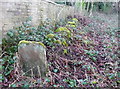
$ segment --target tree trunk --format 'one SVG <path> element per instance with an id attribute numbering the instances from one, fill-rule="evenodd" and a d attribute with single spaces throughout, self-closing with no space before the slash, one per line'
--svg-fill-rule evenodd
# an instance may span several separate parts
<path id="1" fill-rule="evenodd" d="M 87 2 L 87 12 L 89 12 L 89 10 L 90 2 Z"/>
<path id="2" fill-rule="evenodd" d="M 82 13 L 82 0 L 80 2 L 80 10 Z"/>
<path id="3" fill-rule="evenodd" d="M 89 17 L 93 16 L 92 15 L 93 7 L 94 2 L 91 2 L 91 7 Z"/>

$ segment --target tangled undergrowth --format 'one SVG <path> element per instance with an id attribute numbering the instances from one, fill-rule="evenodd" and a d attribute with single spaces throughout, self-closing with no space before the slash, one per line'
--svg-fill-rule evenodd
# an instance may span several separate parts
<path id="1" fill-rule="evenodd" d="M 3 81 L 1 84 L 5 87 L 38 87 L 118 87 L 120 83 L 119 63 L 118 56 L 119 52 L 118 51 L 118 27 L 115 28 L 111 27 L 106 23 L 103 20 L 99 19 L 88 18 L 84 16 L 80 16 L 76 15 L 73 17 L 69 16 L 65 21 L 59 21 L 61 22 L 54 24 L 56 25 L 51 25 L 48 20 L 42 24 L 37 28 L 33 27 L 30 23 L 30 19 L 23 23 L 23 26 L 10 30 L 7 34 L 7 38 L 4 38 L 2 42 L 2 47 L 3 55 L 2 53 L 3 65 Z M 49 71 L 47 75 L 47 78 L 43 79 L 34 77 L 34 78 L 23 76 L 20 74 L 20 70 L 17 62 L 17 58 L 15 53 L 17 52 L 17 46 L 20 40 L 41 41 L 47 48 L 47 58 L 49 69 Z"/>

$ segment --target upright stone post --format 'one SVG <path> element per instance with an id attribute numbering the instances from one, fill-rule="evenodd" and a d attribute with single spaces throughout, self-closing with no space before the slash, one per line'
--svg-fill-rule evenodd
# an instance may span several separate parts
<path id="1" fill-rule="evenodd" d="M 30 76 L 30 75 L 34 76 L 32 75 L 39 77 L 44 77 L 46 76 L 47 68 L 46 52 L 45 45 L 42 43 L 41 42 L 29 41 L 22 40 L 21 42 L 20 40 L 18 47 L 18 51 L 19 63 L 25 75 L 26 74 Z"/>

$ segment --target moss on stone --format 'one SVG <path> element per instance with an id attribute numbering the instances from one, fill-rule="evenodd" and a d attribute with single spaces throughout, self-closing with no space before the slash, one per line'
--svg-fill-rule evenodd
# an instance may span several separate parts
<path id="1" fill-rule="evenodd" d="M 44 47 L 45 48 L 47 47 L 41 42 L 31 41 L 21 40 L 18 45 L 23 44 L 28 44 L 33 43 L 34 44 L 38 44 Z"/>

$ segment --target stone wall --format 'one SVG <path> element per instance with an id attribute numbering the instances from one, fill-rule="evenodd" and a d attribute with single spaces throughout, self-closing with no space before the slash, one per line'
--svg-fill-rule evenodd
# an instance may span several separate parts
<path id="1" fill-rule="evenodd" d="M 17 26 L 22 24 L 22 22 L 26 20 L 27 17 L 31 16 L 33 18 L 32 21 L 33 25 L 36 26 L 42 21 L 43 21 L 47 18 L 51 18 L 49 19 L 57 21 L 58 20 L 59 20 L 63 18 L 63 19 L 67 16 L 71 14 L 71 16 L 73 12 L 74 14 L 74 8 L 69 6 L 59 5 L 55 3 L 50 1 L 40 0 L 3 0 L 5 1 L 1 0 L 0 1 L 0 28 L 1 26 L 0 30 L 0 34 L 3 33 L 5 33 L 7 30 L 12 29 L 13 26 Z M 2 36 L 1 34 L 0 36 Z"/>

